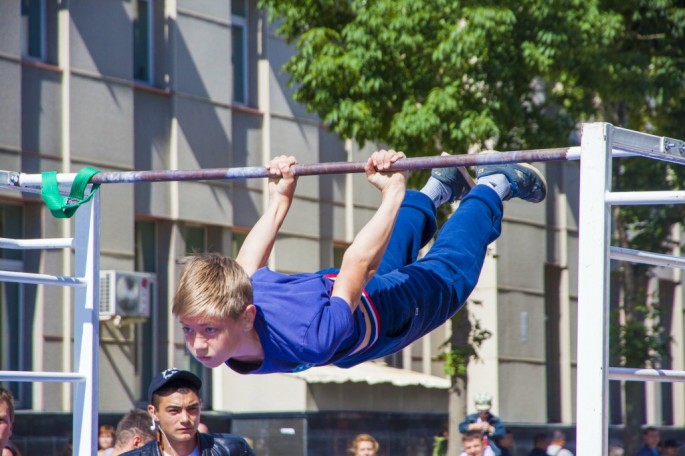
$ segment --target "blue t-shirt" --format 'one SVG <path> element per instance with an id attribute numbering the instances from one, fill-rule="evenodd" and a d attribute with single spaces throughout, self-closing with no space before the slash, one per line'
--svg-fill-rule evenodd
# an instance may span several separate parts
<path id="1" fill-rule="evenodd" d="M 251 277 L 253 288 L 253 300 L 257 310 L 254 326 L 263 348 L 264 358 L 261 364 L 252 364 L 229 359 L 226 363 L 230 368 L 240 373 L 251 373 L 297 372 L 314 366 L 334 363 L 355 349 L 363 338 L 365 331 L 358 315 L 353 315 L 347 302 L 340 298 L 331 297 L 333 281 L 320 274 L 311 273 L 290 275 L 278 273 L 266 268 L 260 268 Z"/>

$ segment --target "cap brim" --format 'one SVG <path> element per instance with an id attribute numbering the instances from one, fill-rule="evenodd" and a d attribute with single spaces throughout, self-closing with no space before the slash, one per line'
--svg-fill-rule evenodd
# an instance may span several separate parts
<path id="1" fill-rule="evenodd" d="M 192 386 L 199 391 L 202 387 L 202 383 L 201 379 L 191 372 L 187 371 L 178 371 L 172 375 L 153 389 L 148 390 L 148 398 L 150 405 L 152 402 L 152 398 L 155 393 L 164 387 L 171 382 L 187 382 Z"/>

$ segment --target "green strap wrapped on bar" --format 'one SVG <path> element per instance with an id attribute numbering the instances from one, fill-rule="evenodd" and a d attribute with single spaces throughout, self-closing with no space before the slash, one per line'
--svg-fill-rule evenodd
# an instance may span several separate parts
<path id="1" fill-rule="evenodd" d="M 54 171 L 42 172 L 42 181 L 41 194 L 48 208 L 54 217 L 59 218 L 68 218 L 72 217 L 78 208 L 83 204 L 89 201 L 98 189 L 101 184 L 93 184 L 91 191 L 85 198 L 84 195 L 85 191 L 91 178 L 100 171 L 91 167 L 85 167 L 78 172 L 72 184 L 70 193 L 68 197 L 62 196 L 59 191 L 59 185 L 57 179 L 57 173 Z"/>

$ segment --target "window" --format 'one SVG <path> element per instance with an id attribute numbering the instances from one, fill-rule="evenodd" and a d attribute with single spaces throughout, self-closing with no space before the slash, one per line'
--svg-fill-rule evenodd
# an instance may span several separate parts
<path id="1" fill-rule="evenodd" d="M 26 289 L 33 286 L 8 282 L 0 282 L 0 332 L 4 339 L 12 342 L 0 345 L 0 370 L 25 371 L 32 370 L 31 361 L 32 345 L 30 333 L 33 309 L 24 304 L 24 296 Z M 21 238 L 23 231 L 23 211 L 20 206 L 0 205 L 0 237 L 15 238 Z M 24 271 L 23 251 L 12 249 L 0 249 L 0 268 L 9 271 Z M 12 382 L 9 386 L 17 402 L 17 408 L 30 408 L 31 384 L 24 382 Z"/>
<path id="2" fill-rule="evenodd" d="M 136 0 L 134 4 L 135 5 L 133 26 L 133 41 L 134 53 L 133 78 L 138 81 L 151 84 L 154 78 L 153 69 L 154 42 L 153 33 L 153 2 L 150 0 Z"/>
<path id="3" fill-rule="evenodd" d="M 46 56 L 46 8 L 45 0 L 21 0 L 21 14 L 22 56 L 41 60 L 45 60 Z"/>
<path id="4" fill-rule="evenodd" d="M 206 252 L 206 231 L 204 227 L 192 226 L 186 226 L 185 233 L 185 249 L 186 255 L 192 255 Z"/>
<path id="5" fill-rule="evenodd" d="M 337 268 L 341 268 L 343 258 L 348 246 L 347 244 L 343 245 L 334 245 L 333 248 L 333 266 Z"/>
<path id="6" fill-rule="evenodd" d="M 136 271 L 147 272 L 156 272 L 156 227 L 154 222 L 148 221 L 136 221 L 135 226 L 135 267 Z"/>
<path id="7" fill-rule="evenodd" d="M 238 254 L 247 236 L 247 233 L 243 233 L 233 232 L 232 237 L 232 244 L 231 255 L 234 259 Z"/>
<path id="8" fill-rule="evenodd" d="M 233 102 L 241 104 L 248 104 L 248 25 L 248 7 L 247 0 L 231 0 L 232 46 L 233 84 Z"/>

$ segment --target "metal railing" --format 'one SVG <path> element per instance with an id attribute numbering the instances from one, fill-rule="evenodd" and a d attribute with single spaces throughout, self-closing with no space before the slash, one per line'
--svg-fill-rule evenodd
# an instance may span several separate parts
<path id="1" fill-rule="evenodd" d="M 91 201 L 80 207 L 75 216 L 75 234 L 73 238 L 44 239 L 32 239 L 28 240 L 0 238 L 0 248 L 25 250 L 34 249 L 72 249 L 75 256 L 74 275 L 70 276 L 6 271 L 0 271 L 0 281 L 70 287 L 74 287 L 74 319 L 73 323 L 74 337 L 73 358 L 74 372 L 64 372 L 0 371 L 0 380 L 24 382 L 70 382 L 73 386 L 72 404 L 73 422 L 73 450 L 75 455 L 91 455 L 97 452 L 98 375 L 99 325 L 98 305 L 99 295 L 99 256 L 100 198 L 96 193 Z"/>
<path id="2" fill-rule="evenodd" d="M 685 146 L 683 141 L 641 133 L 615 127 L 606 123 L 584 124 L 581 144 L 579 234 L 577 390 L 577 429 L 576 452 L 581 455 L 599 455 L 608 453 L 608 380 L 678 382 L 685 382 L 685 371 L 610 367 L 608 363 L 609 347 L 609 313 L 610 259 L 683 269 L 685 261 L 680 257 L 614 247 L 610 246 L 611 232 L 610 218 L 612 205 L 671 204 L 685 204 L 685 192 L 611 192 L 612 159 L 616 156 L 616 151 L 679 164 L 685 164 Z"/>

